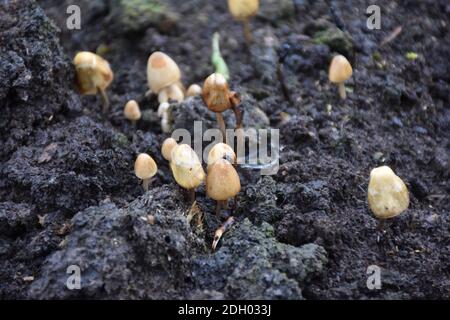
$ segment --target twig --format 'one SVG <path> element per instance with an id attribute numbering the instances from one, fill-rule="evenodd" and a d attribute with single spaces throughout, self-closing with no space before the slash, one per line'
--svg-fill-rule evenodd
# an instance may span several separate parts
<path id="1" fill-rule="evenodd" d="M 402 31 L 402 26 L 397 26 L 387 37 L 386 36 L 382 42 L 381 41 L 380 47 L 382 47 L 396 39 L 400 34 Z"/>

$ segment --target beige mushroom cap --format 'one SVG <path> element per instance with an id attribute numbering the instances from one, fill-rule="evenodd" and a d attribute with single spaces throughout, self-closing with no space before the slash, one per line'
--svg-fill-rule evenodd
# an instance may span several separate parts
<path id="1" fill-rule="evenodd" d="M 338 55 L 333 58 L 333 59 L 330 65 L 329 72 L 329 80 L 334 83 L 342 83 L 349 79 L 352 75 L 353 71 L 351 65 L 347 59 L 342 55 Z"/>
<path id="2" fill-rule="evenodd" d="M 387 166 L 382 166 L 372 170 L 370 174 L 370 180 L 368 188 L 368 201 L 370 209 L 377 218 L 384 219 L 392 218 L 400 214 L 408 208 L 409 204 L 409 196 L 407 188 L 404 182 Z"/>
<path id="3" fill-rule="evenodd" d="M 224 159 L 228 161 L 233 164 L 236 163 L 236 155 L 234 151 L 228 144 L 222 143 L 218 143 L 212 147 L 208 154 L 207 165 L 208 163 L 208 168 L 218 160 L 220 159 Z"/>
<path id="4" fill-rule="evenodd" d="M 208 174 L 206 178 L 206 190 L 209 197 L 217 201 L 224 201 L 233 197 L 237 195 L 241 189 L 240 178 L 233 165 L 225 159 L 220 159 L 210 166 L 208 170 Z"/>
<path id="5" fill-rule="evenodd" d="M 171 157 L 170 166 L 175 179 L 178 184 L 184 188 L 189 190 L 197 188 L 205 179 L 205 173 L 198 157 L 194 150 L 190 146 L 186 144 L 182 144 L 177 146 L 172 150 Z"/>
<path id="6" fill-rule="evenodd" d="M 181 80 L 181 74 L 180 70 L 178 66 L 173 59 L 164 53 L 157 51 L 150 56 L 148 60 L 147 71 L 147 75 L 148 83 L 149 87 L 153 93 L 158 94 L 160 90 L 177 82 Z"/>
<path id="7" fill-rule="evenodd" d="M 142 154 L 139 154 L 135 162 L 135 166 L 134 167 L 135 171 L 135 175 L 140 179 L 144 180 L 145 179 L 149 179 L 154 176 L 157 172 L 157 166 L 155 162 L 151 156 L 145 153 L 140 153 Z"/>
<path id="8" fill-rule="evenodd" d="M 230 97 L 230 93 L 229 89 L 228 84 L 224 76 L 218 73 L 213 73 L 205 80 L 202 91 L 202 97 L 205 103 L 210 110 L 217 113 L 225 111 L 231 107 Z"/>
<path id="9" fill-rule="evenodd" d="M 186 95 L 187 97 L 198 96 L 202 94 L 202 87 L 196 84 L 191 84 L 193 85 L 190 85 L 187 91 Z"/>
<path id="10" fill-rule="evenodd" d="M 163 156 L 166 160 L 171 161 L 172 156 L 172 152 L 175 147 L 179 145 L 178 144 L 175 139 L 171 138 L 167 138 L 163 143 L 162 145 L 161 152 Z"/>
<path id="11" fill-rule="evenodd" d="M 256 15 L 259 9 L 259 0 L 228 0 L 228 3 L 229 9 L 234 18 L 238 20 L 245 20 L 251 18 L 251 17 Z"/>
<path id="12" fill-rule="evenodd" d="M 77 85 L 81 93 L 87 95 L 92 95 L 97 94 L 98 90 L 105 90 L 110 85 L 114 78 L 114 75 L 108 62 L 101 57 L 91 52 L 84 51 L 77 53 L 72 63 L 75 65 L 77 77 Z"/>
<path id="13" fill-rule="evenodd" d="M 129 100 L 125 106 L 124 110 L 124 114 L 127 119 L 131 121 L 136 121 L 140 119 L 142 115 L 138 104 L 135 100 Z"/>

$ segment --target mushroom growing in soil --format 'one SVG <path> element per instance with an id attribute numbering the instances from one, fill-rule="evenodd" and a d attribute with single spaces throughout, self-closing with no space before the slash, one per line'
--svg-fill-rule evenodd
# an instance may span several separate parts
<path id="1" fill-rule="evenodd" d="M 370 209 L 377 218 L 382 220 L 392 218 L 397 216 L 407 209 L 409 205 L 409 195 L 407 187 L 400 177 L 395 174 L 392 169 L 387 166 L 382 166 L 373 169 L 370 174 L 370 179 L 368 187 L 368 201 Z"/>
<path id="2" fill-rule="evenodd" d="M 202 93 L 202 98 L 208 109 L 216 113 L 216 117 L 218 124 L 223 136 L 223 141 L 226 141 L 226 128 L 224 119 L 222 113 L 223 112 L 231 108 L 235 114 L 236 118 L 236 128 L 242 128 L 242 113 L 238 107 L 240 100 L 239 95 L 235 92 L 229 90 L 228 84 L 224 76 L 218 73 L 213 73 L 204 82 Z"/>
<path id="3" fill-rule="evenodd" d="M 212 165 L 218 160 L 220 159 L 224 159 L 234 165 L 236 162 L 237 157 L 234 151 L 228 144 L 222 143 L 218 143 L 212 147 L 208 154 L 207 165 L 208 163 L 208 168 Z"/>
<path id="4" fill-rule="evenodd" d="M 106 113 L 109 108 L 109 99 L 107 95 L 106 90 L 110 85 L 114 78 L 114 75 L 108 62 L 98 55 L 91 52 L 83 51 L 85 52 L 80 52 L 74 57 L 73 64 L 75 65 L 77 80 L 77 85 L 82 95 L 95 95 L 99 92 L 101 93 L 103 101 L 103 112 Z"/>
<path id="5" fill-rule="evenodd" d="M 184 94 L 182 90 L 182 86 L 180 81 L 181 77 L 181 72 L 178 66 L 173 59 L 166 54 L 158 51 L 152 54 L 148 59 L 147 72 L 147 78 L 149 87 L 152 93 L 157 94 L 159 97 L 160 103 L 167 102 L 171 99 L 179 102 L 184 99 Z"/>
<path id="6" fill-rule="evenodd" d="M 205 173 L 198 157 L 194 150 L 188 144 L 173 145 L 173 141 L 168 141 L 163 151 L 163 156 L 169 158 L 171 170 L 176 181 L 180 186 L 189 191 L 191 200 L 193 203 L 195 200 L 195 189 L 202 184 L 205 178 Z M 169 155 L 170 148 L 172 150 Z"/>
<path id="7" fill-rule="evenodd" d="M 147 68 L 147 74 L 148 84 L 151 92 L 158 95 L 158 100 L 160 104 L 159 110 L 161 110 L 161 105 L 165 106 L 171 101 L 182 102 L 184 99 L 184 88 L 180 80 L 181 78 L 181 72 L 174 60 L 164 53 L 157 51 L 152 54 L 149 58 Z M 162 118 L 161 125 L 164 133 L 170 131 L 170 127 L 169 123 L 170 117 L 170 108 L 166 107 L 163 110 L 158 112 Z"/>
<path id="8" fill-rule="evenodd" d="M 330 65 L 329 72 L 329 78 L 330 82 L 338 84 L 340 97 L 343 99 L 346 99 L 345 81 L 347 81 L 352 75 L 353 71 L 351 65 L 347 59 L 342 55 L 336 55 L 333 59 Z"/>
<path id="9" fill-rule="evenodd" d="M 125 118 L 129 120 L 134 124 L 142 117 L 141 112 L 138 103 L 134 100 L 129 100 L 125 106 L 124 110 L 124 114 Z"/>
<path id="10" fill-rule="evenodd" d="M 244 27 L 244 34 L 247 44 L 250 44 L 252 41 L 252 36 L 250 28 L 250 19 L 258 13 L 259 7 L 259 0 L 228 0 L 228 4 L 229 10 L 235 19 L 242 22 Z"/>
<path id="11" fill-rule="evenodd" d="M 171 138 L 167 138 L 163 143 L 162 145 L 161 152 L 163 156 L 166 160 L 171 161 L 172 155 L 171 155 L 173 150 L 178 144 L 175 139 Z"/>
<path id="12" fill-rule="evenodd" d="M 196 84 L 192 84 L 188 89 L 186 95 L 188 97 L 198 96 L 202 94 L 202 90 L 201 86 L 200 86 Z"/>
<path id="13" fill-rule="evenodd" d="M 229 199 L 235 197 L 240 192 L 241 186 L 239 176 L 234 167 L 228 160 L 223 159 L 219 159 L 211 165 L 209 165 L 206 180 L 206 190 L 209 197 L 217 201 L 216 208 L 216 215 L 219 215 L 222 208 L 226 206 Z"/>
<path id="14" fill-rule="evenodd" d="M 142 185 L 145 191 L 148 191 L 149 186 L 151 182 L 151 178 L 157 173 L 157 166 L 155 162 L 151 156 L 145 153 L 140 153 L 137 158 L 134 166 L 135 174 L 138 178 L 142 180 Z"/>

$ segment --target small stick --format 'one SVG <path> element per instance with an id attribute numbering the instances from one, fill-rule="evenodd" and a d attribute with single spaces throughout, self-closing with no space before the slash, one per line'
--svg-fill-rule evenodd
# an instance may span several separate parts
<path id="1" fill-rule="evenodd" d="M 212 250 L 215 251 L 216 247 L 222 236 L 231 226 L 235 221 L 235 218 L 230 216 L 220 228 L 216 230 L 214 238 L 212 245 Z"/>
<path id="2" fill-rule="evenodd" d="M 399 26 L 395 28 L 393 32 L 392 32 L 381 42 L 380 47 L 382 47 L 391 42 L 396 38 L 399 36 L 402 31 L 402 26 Z"/>

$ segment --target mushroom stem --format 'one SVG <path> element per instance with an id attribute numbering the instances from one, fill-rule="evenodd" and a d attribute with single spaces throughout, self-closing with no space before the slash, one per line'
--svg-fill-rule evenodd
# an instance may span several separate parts
<path id="1" fill-rule="evenodd" d="M 382 231 L 384 230 L 385 224 L 385 219 L 379 219 L 378 226 L 377 225 L 377 230 Z"/>
<path id="2" fill-rule="evenodd" d="M 224 201 L 218 200 L 216 204 L 216 216 L 220 216 L 220 213 L 223 207 L 225 206 L 226 202 L 227 201 Z"/>
<path id="3" fill-rule="evenodd" d="M 338 86 L 339 86 L 339 92 L 341 99 L 345 100 L 346 98 L 346 91 L 344 82 L 340 82 Z"/>
<path id="4" fill-rule="evenodd" d="M 149 189 L 149 187 L 151 183 L 152 179 L 150 178 L 148 179 L 143 179 L 142 182 L 142 186 L 145 192 L 147 192 Z"/>
<path id="5" fill-rule="evenodd" d="M 247 45 L 250 46 L 253 41 L 252 33 L 251 32 L 250 23 L 249 19 L 245 19 L 243 22 L 244 35 Z"/>
<path id="6" fill-rule="evenodd" d="M 109 109 L 110 104 L 108 96 L 106 92 L 106 90 L 98 88 L 101 94 L 103 102 L 103 113 L 107 113 Z"/>
<path id="7" fill-rule="evenodd" d="M 189 192 L 190 202 L 193 203 L 195 202 L 196 198 L 195 189 L 190 189 L 188 190 Z"/>
<path id="8" fill-rule="evenodd" d="M 220 129 L 222 133 L 222 142 L 226 143 L 226 127 L 225 122 L 223 116 L 220 112 L 217 112 L 216 114 L 216 118 Z"/>
<path id="9" fill-rule="evenodd" d="M 238 196 L 237 194 L 234 198 L 233 209 L 232 209 L 234 213 L 237 209 L 238 203 Z"/>

